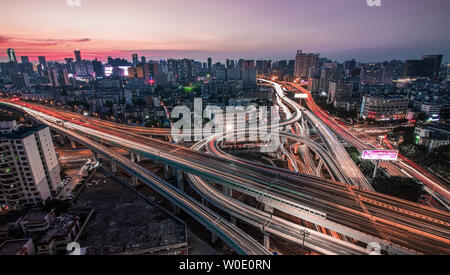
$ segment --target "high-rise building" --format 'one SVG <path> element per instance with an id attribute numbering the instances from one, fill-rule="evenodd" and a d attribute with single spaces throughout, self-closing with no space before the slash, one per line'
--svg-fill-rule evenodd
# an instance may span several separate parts
<path id="1" fill-rule="evenodd" d="M 18 127 L 15 121 L 10 122 L 0 122 L 0 206 L 14 209 L 29 205 L 33 205 L 51 198 L 51 192 L 56 190 L 58 185 L 61 181 L 60 174 L 60 168 L 54 148 L 50 131 L 48 126 L 43 125 L 36 127 Z"/>
<path id="2" fill-rule="evenodd" d="M 406 60 L 405 68 L 404 73 L 404 77 L 416 78 L 417 77 L 427 77 L 434 81 L 436 81 L 438 77 L 443 56 L 441 55 L 424 55 L 421 60 Z"/>
<path id="3" fill-rule="evenodd" d="M 48 72 L 48 77 L 52 87 L 58 87 L 60 86 L 59 81 L 58 74 L 56 70 L 57 69 L 50 69 Z"/>
<path id="4" fill-rule="evenodd" d="M 10 48 L 7 49 L 7 55 L 10 63 L 11 62 L 17 64 L 17 59 L 14 49 Z"/>
<path id="5" fill-rule="evenodd" d="M 382 83 L 383 75 L 383 71 L 382 67 L 378 64 L 371 64 L 364 66 L 361 70 L 360 74 L 360 78 L 361 84 L 365 85 L 368 84 L 378 84 Z"/>
<path id="6" fill-rule="evenodd" d="M 42 69 L 47 70 L 47 66 L 46 57 L 44 56 L 39 56 L 38 59 L 39 63 L 42 67 Z"/>
<path id="7" fill-rule="evenodd" d="M 407 97 L 386 97 L 368 96 L 364 96 L 361 107 L 361 111 L 360 116 L 365 119 L 386 120 L 395 120 L 404 119 L 406 116 L 409 100 Z"/>
<path id="8" fill-rule="evenodd" d="M 310 68 L 314 67 L 318 67 L 319 61 L 319 54 L 309 53 L 304 53 L 300 50 L 298 50 L 296 55 L 295 62 L 294 77 L 297 78 L 307 79 L 309 76 L 309 72 Z"/>
<path id="9" fill-rule="evenodd" d="M 104 71 L 104 67 L 101 61 L 99 61 L 96 59 L 92 61 L 92 63 L 93 69 L 96 77 L 104 77 L 105 73 Z"/>
<path id="10" fill-rule="evenodd" d="M 27 56 L 21 56 L 21 63 L 31 63 L 29 61 L 29 57 Z"/>
<path id="11" fill-rule="evenodd" d="M 346 106 L 343 105 L 346 105 L 348 101 L 352 96 L 353 92 L 353 83 L 339 82 L 330 82 L 329 85 L 328 99 L 328 103 L 331 104 L 331 103 L 337 108 L 341 108 Z"/>
<path id="12" fill-rule="evenodd" d="M 211 72 L 212 70 L 212 58 L 208 58 L 207 60 L 208 66 L 208 71 Z"/>
<path id="13" fill-rule="evenodd" d="M 79 51 L 78 49 L 74 51 L 75 57 L 75 61 L 79 63 L 79 62 L 83 61 L 82 60 L 80 49 Z"/>
<path id="14" fill-rule="evenodd" d="M 146 62 L 146 57 L 142 56 L 141 59 L 141 63 L 146 63 L 147 61 Z"/>
<path id="15" fill-rule="evenodd" d="M 74 73 L 75 69 L 74 68 L 73 60 L 75 59 L 72 58 L 65 58 L 67 69 L 69 74 L 70 72 L 71 74 Z"/>
<path id="16" fill-rule="evenodd" d="M 249 68 L 251 69 L 246 69 L 242 70 L 242 77 L 243 87 L 246 88 L 251 88 L 256 87 L 257 83 L 257 73 L 255 68 Z"/>
<path id="17" fill-rule="evenodd" d="M 59 83 L 65 86 L 70 86 L 71 84 L 69 79 L 68 72 L 66 68 L 63 68 L 59 70 L 58 75 L 58 79 Z"/>
<path id="18" fill-rule="evenodd" d="M 26 73 L 17 73 L 19 74 L 15 74 L 12 78 L 12 80 L 15 86 L 20 89 L 27 89 L 31 87 L 30 85 L 29 78 L 28 74 Z"/>
<path id="19" fill-rule="evenodd" d="M 136 66 L 137 65 L 139 61 L 138 60 L 138 54 L 134 53 L 136 54 L 132 54 L 132 60 L 133 66 Z"/>

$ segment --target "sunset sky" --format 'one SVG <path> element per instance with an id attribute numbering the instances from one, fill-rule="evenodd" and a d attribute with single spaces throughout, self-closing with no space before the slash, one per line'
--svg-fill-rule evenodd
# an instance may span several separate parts
<path id="1" fill-rule="evenodd" d="M 14 48 L 18 57 L 26 55 L 35 60 L 37 55 L 46 55 L 48 60 L 61 60 L 65 57 L 73 57 L 73 49 L 80 48 L 84 58 L 105 60 L 107 56 L 131 58 L 133 51 L 152 59 L 187 57 L 204 61 L 209 55 L 219 62 L 226 58 L 243 58 L 292 59 L 297 49 L 312 52 L 319 52 L 324 56 L 342 61 L 353 57 L 360 61 L 378 61 L 395 58 L 419 58 L 423 54 L 443 53 L 445 60 L 449 60 L 450 52 L 449 12 L 450 0 L 382 0 L 382 7 L 368 7 L 365 0 L 176 0 L 81 0 L 81 7 L 70 7 L 65 0 L 16 0 L 1 2 L 0 31 L 0 61 L 6 61 L 6 48 Z"/>

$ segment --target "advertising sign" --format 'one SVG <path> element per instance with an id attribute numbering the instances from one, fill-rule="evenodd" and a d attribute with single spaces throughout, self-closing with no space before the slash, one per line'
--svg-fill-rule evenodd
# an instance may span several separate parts
<path id="1" fill-rule="evenodd" d="M 398 155 L 398 151 L 396 150 L 364 150 L 362 155 L 362 159 L 367 160 L 376 160 L 393 161 L 397 161 Z"/>

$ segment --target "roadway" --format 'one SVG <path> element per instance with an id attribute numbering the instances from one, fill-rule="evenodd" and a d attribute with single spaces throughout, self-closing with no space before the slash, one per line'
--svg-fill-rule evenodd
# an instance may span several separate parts
<path id="1" fill-rule="evenodd" d="M 405 252 L 404 246 L 419 252 L 434 254 L 444 254 L 449 253 L 449 219 L 448 214 L 426 208 L 377 193 L 361 190 L 342 184 L 304 175 L 291 176 L 277 175 L 270 171 L 262 173 L 260 169 L 254 169 L 232 161 L 228 161 L 169 143 L 130 135 L 129 130 L 125 133 L 113 128 L 110 122 L 106 126 L 92 123 L 87 119 L 80 121 L 73 117 L 67 116 L 64 112 L 47 114 L 41 113 L 46 109 L 42 109 L 38 112 L 32 111 L 33 115 L 47 119 L 62 119 L 66 121 L 65 126 L 89 136 L 123 146 L 156 160 L 172 165 L 187 172 L 239 189 L 251 190 L 274 200 L 283 200 L 283 209 L 296 209 L 304 217 L 321 226 L 327 227 L 331 225 L 336 232 L 341 232 L 349 237 L 361 238 L 361 232 L 368 235 L 367 240 L 377 240 L 392 250 Z M 303 206 L 326 213 L 326 219 L 314 218 L 309 217 L 305 210 L 298 210 Z"/>
<path id="2" fill-rule="evenodd" d="M 289 83 L 288 85 L 294 87 L 303 93 L 308 94 L 308 98 L 306 101 L 308 108 L 324 122 L 329 127 L 342 138 L 351 144 L 360 151 L 367 149 L 376 149 L 377 146 L 363 141 L 357 137 L 342 125 L 338 123 L 333 119 L 319 107 L 317 105 L 314 101 L 309 91 L 297 84 Z M 445 200 L 450 201 L 450 190 L 447 184 L 438 179 L 429 172 L 425 170 L 411 160 L 408 159 L 400 154 L 401 161 L 391 164 L 398 169 L 392 173 L 407 171 L 402 175 L 416 178 L 424 184 L 442 196 Z M 391 148 L 389 142 L 385 139 L 386 144 Z"/>

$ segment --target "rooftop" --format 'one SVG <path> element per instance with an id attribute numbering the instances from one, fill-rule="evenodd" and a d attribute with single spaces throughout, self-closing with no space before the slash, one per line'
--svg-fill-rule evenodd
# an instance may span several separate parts
<path id="1" fill-rule="evenodd" d="M 134 192 L 128 189 L 116 181 L 106 177 L 97 178 L 101 183 L 86 188 L 79 196 L 76 201 L 76 207 L 84 209 L 91 208 L 95 209 L 95 215 L 88 224 L 86 230 L 86 236 L 80 239 L 80 243 L 88 248 L 90 254 L 116 254 L 136 251 L 165 246 L 175 245 L 186 242 L 186 228 L 185 224 L 167 214 L 158 208 L 146 202 Z M 103 180 L 108 181 L 103 184 Z M 98 174 L 96 177 L 103 176 Z"/>
<path id="2" fill-rule="evenodd" d="M 10 133 L 6 133 L 0 134 L 0 139 L 22 139 L 34 134 L 34 133 L 44 129 L 48 127 L 47 125 L 40 125 L 35 127 L 29 126 L 20 126 L 14 130 Z"/>
<path id="3" fill-rule="evenodd" d="M 15 240 L 8 240 L 4 242 L 0 245 L 0 255 L 16 255 L 20 252 L 30 239 L 19 239 Z"/>

